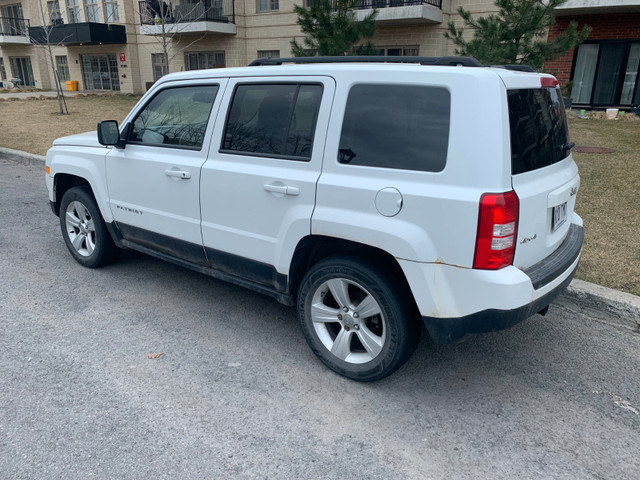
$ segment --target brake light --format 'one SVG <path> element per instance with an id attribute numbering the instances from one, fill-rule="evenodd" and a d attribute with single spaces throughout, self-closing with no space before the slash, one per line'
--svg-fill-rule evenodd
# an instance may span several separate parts
<path id="1" fill-rule="evenodd" d="M 553 88 L 558 87 L 559 83 L 557 79 L 553 77 L 541 77 L 541 87 L 546 88 L 546 87 Z"/>
<path id="2" fill-rule="evenodd" d="M 486 193 L 481 196 L 479 210 L 478 226 L 473 268 L 480 269 L 496 270 L 512 264 L 515 252 L 519 207 L 519 200 L 514 190 L 504 193 L 497 194 L 491 193 Z"/>

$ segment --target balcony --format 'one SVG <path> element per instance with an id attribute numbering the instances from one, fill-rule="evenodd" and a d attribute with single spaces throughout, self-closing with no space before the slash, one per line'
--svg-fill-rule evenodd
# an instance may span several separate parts
<path id="1" fill-rule="evenodd" d="M 13 17 L 0 17 L 0 45 L 21 44 L 30 44 L 29 33 L 29 21 L 28 19 Z"/>
<path id="2" fill-rule="evenodd" d="M 45 44 L 58 45 L 91 45 L 114 44 L 126 44 L 126 32 L 125 27 L 121 25 L 85 22 L 83 23 L 59 24 L 42 27 L 29 27 L 29 33 L 32 43 L 41 45 Z"/>
<path id="3" fill-rule="evenodd" d="M 556 16 L 562 16 L 592 14 L 611 13 L 640 12 L 640 0 L 567 0 L 567 2 L 556 8 L 555 11 Z"/>
<path id="4" fill-rule="evenodd" d="M 235 23 L 235 5 L 234 0 L 205 0 L 204 2 L 194 3 L 185 3 L 168 5 L 166 11 L 159 11 L 158 3 L 155 3 L 155 9 L 149 1 L 139 1 L 140 26 L 140 35 L 162 35 L 164 25 L 164 32 L 169 35 L 174 35 L 194 33 L 213 33 L 231 35 L 235 35 L 237 31 Z"/>
<path id="5" fill-rule="evenodd" d="M 375 8 L 379 11 L 375 21 L 378 23 L 388 25 L 399 24 L 397 25 L 420 24 L 437 24 L 442 23 L 442 0 L 360 0 L 358 6 L 357 17 L 360 21 Z"/>

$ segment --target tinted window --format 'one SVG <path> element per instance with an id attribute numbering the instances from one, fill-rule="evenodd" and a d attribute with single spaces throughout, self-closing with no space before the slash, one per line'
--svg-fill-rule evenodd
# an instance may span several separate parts
<path id="1" fill-rule="evenodd" d="M 510 126 L 512 174 L 519 174 L 554 164 L 567 157 L 570 151 L 566 148 L 568 141 L 567 125 L 565 110 L 558 90 L 550 88 L 528 89 L 509 90 L 508 98 Z"/>
<path id="2" fill-rule="evenodd" d="M 348 98 L 340 142 L 339 161 L 345 164 L 437 172 L 444 168 L 447 154 L 450 118 L 450 93 L 446 88 L 402 85 L 357 85 L 352 88 Z"/>
<path id="3" fill-rule="evenodd" d="M 219 87 L 215 85 L 200 86 L 173 88 L 162 90 L 148 103 L 134 121 L 129 141 L 152 145 L 178 146 L 201 149 L 210 113 Z"/>
<path id="4" fill-rule="evenodd" d="M 280 84 L 251 84 L 238 86 L 235 91 L 227 121 L 222 148 L 223 151 L 247 154 L 254 154 L 304 160 L 310 159 L 316 122 L 323 90 L 322 85 Z"/>

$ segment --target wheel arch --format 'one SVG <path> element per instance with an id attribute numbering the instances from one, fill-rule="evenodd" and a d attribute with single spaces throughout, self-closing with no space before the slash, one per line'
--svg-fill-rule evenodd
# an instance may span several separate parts
<path id="1" fill-rule="evenodd" d="M 53 182 L 53 195 L 54 211 L 59 217 L 60 211 L 60 204 L 65 193 L 70 189 L 77 186 L 87 186 L 93 191 L 90 184 L 86 179 L 79 176 L 65 173 L 59 173 L 55 175 Z"/>
<path id="2" fill-rule="evenodd" d="M 407 298 L 417 313 L 417 305 L 413 296 L 406 277 L 400 265 L 395 257 L 380 248 L 345 239 L 318 235 L 310 235 L 301 239 L 296 247 L 291 263 L 289 274 L 289 287 L 292 297 L 297 298 L 301 283 L 306 273 L 315 264 L 331 256 L 340 255 L 357 258 L 375 266 L 393 277 L 401 285 L 401 290 L 407 293 Z"/>
<path id="3" fill-rule="evenodd" d="M 53 193 L 52 197 L 53 207 L 55 214 L 59 215 L 61 201 L 65 193 L 71 188 L 79 186 L 85 186 L 89 188 L 97 204 L 103 218 L 106 223 L 111 223 L 113 219 L 111 212 L 107 205 L 106 189 L 98 186 L 92 181 L 90 176 L 62 171 L 54 174 L 53 183 Z"/>

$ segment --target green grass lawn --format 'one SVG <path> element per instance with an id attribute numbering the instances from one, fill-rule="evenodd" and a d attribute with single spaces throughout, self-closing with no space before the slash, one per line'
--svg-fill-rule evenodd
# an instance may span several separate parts
<path id="1" fill-rule="evenodd" d="M 577 201 L 577 212 L 583 217 L 585 224 L 585 246 L 577 278 L 640 295 L 640 121 L 583 120 L 570 116 L 571 139 L 579 146 L 604 147 L 613 149 L 615 153 L 605 154 L 573 153 L 580 169 L 581 185 Z M 94 130 L 98 121 L 108 119 L 122 120 L 139 98 L 130 96 L 109 96 L 105 97 L 79 97 L 67 99 L 70 115 L 59 115 L 57 100 L 0 101 L 0 145 L 37 154 L 44 155 L 54 139 L 60 136 Z"/>
<path id="2" fill-rule="evenodd" d="M 581 185 L 577 200 L 577 212 L 583 217 L 585 225 L 585 246 L 577 276 L 581 279 L 631 293 L 640 296 L 640 121 L 585 120 L 572 118 L 569 123 L 571 140 L 580 146 L 594 146 L 610 148 L 615 152 L 608 154 L 573 153 L 580 170 Z"/>

